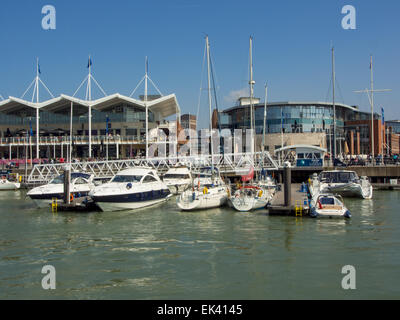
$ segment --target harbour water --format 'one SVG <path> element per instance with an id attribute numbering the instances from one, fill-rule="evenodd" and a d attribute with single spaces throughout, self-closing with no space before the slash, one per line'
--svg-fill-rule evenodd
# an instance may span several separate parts
<path id="1" fill-rule="evenodd" d="M 244 214 L 225 208 L 196 212 L 179 212 L 174 198 L 159 206 L 132 212 L 52 213 L 50 209 L 35 209 L 32 200 L 25 198 L 25 191 L 0 192 L 0 299 L 396 299 L 400 298 L 400 191 L 375 191 L 373 200 L 345 199 L 345 203 L 353 215 L 351 220 L 315 219 L 304 217 L 269 216 L 261 211 Z M 356 270 L 356 290 L 343 290 L 341 284 L 344 276 L 341 272 L 344 265 L 353 265 Z M 44 275 L 41 271 L 46 264 L 56 268 L 56 290 L 43 290 L 41 284 Z"/>

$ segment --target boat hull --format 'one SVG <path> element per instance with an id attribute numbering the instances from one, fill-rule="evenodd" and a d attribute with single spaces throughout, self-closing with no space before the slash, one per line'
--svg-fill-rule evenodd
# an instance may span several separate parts
<path id="1" fill-rule="evenodd" d="M 0 184 L 0 190 L 5 190 L 3 191 L 10 190 L 16 190 L 20 188 L 20 183 L 15 183 L 7 182 L 9 183 L 4 183 Z"/>
<path id="2" fill-rule="evenodd" d="M 167 188 L 166 190 L 153 191 L 147 192 L 139 192 L 127 194 L 120 194 L 104 195 L 100 196 L 92 195 L 92 198 L 98 206 L 103 211 L 111 211 L 130 210 L 148 207 L 165 201 L 169 199 L 172 195 Z"/>
<path id="3" fill-rule="evenodd" d="M 366 199 L 371 199 L 372 197 L 372 186 L 370 186 L 364 190 L 363 189 L 361 185 L 356 183 L 350 183 L 346 184 L 342 184 L 328 185 L 321 186 L 321 193 L 331 193 L 338 194 L 344 197 L 356 197 Z"/>
<path id="4" fill-rule="evenodd" d="M 205 194 L 198 191 L 191 191 L 183 193 L 177 200 L 177 204 L 180 209 L 184 211 L 200 210 L 220 207 L 226 204 L 228 198 L 227 195 L 227 190 L 223 187 L 218 187 L 218 190 L 210 190 L 210 192 Z"/>
<path id="5" fill-rule="evenodd" d="M 131 210 L 144 208 L 156 205 L 166 201 L 173 195 L 171 194 L 170 193 L 167 197 L 158 199 L 145 201 L 131 202 L 102 202 L 96 201 L 96 203 L 101 210 L 105 212 L 119 211 L 126 210 Z"/>
<path id="6" fill-rule="evenodd" d="M 310 211 L 310 216 L 315 218 L 319 217 L 334 218 L 351 218 L 351 214 L 350 213 L 346 208 L 341 210 L 318 209 L 316 209 L 318 208 L 313 207 Z"/>

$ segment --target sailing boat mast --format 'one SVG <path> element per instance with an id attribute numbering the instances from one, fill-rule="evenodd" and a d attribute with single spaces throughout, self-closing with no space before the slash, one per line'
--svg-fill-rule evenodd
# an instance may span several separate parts
<path id="1" fill-rule="evenodd" d="M 331 153 L 331 160 L 333 156 L 333 159 L 336 158 L 336 115 L 335 96 L 335 63 L 334 48 L 332 45 L 332 71 L 333 97 L 333 155 Z"/>
<path id="2" fill-rule="evenodd" d="M 265 85 L 265 95 L 264 110 L 263 127 L 263 134 L 262 151 L 264 151 L 265 147 L 266 129 L 266 125 L 267 107 L 267 97 L 268 91 L 267 82 Z"/>
<path id="3" fill-rule="evenodd" d="M 208 36 L 206 36 L 206 41 L 207 61 L 208 81 L 208 96 L 209 106 L 210 127 L 210 132 L 211 152 L 211 162 L 212 174 L 214 171 L 213 156 L 214 154 L 212 136 L 212 107 L 211 88 L 210 69 L 210 48 L 209 43 Z"/>
<path id="4" fill-rule="evenodd" d="M 253 101 L 254 87 L 255 82 L 253 79 L 253 75 L 252 54 L 252 36 L 250 36 L 249 50 L 250 64 L 249 62 L 250 72 L 250 78 L 249 82 L 250 88 L 250 115 L 251 143 L 251 154 L 255 153 L 254 152 L 254 132 L 255 126 L 253 121 L 254 121 Z"/>

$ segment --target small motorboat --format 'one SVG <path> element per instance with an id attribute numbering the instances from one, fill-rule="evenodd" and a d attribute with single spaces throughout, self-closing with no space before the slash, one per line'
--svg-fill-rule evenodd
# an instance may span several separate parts
<path id="1" fill-rule="evenodd" d="M 214 208 L 223 206 L 227 202 L 229 190 L 225 183 L 220 176 L 219 172 L 216 168 L 206 167 L 201 169 L 197 176 L 194 180 L 191 188 L 183 192 L 177 199 L 177 204 L 180 209 L 186 211 Z"/>
<path id="2" fill-rule="evenodd" d="M 0 181 L 0 190 L 15 190 L 19 189 L 21 185 L 20 184 L 19 182 L 14 182 L 10 181 L 4 176 L 3 176 Z"/>
<path id="3" fill-rule="evenodd" d="M 48 184 L 31 189 L 27 194 L 35 203 L 38 207 L 42 208 L 49 207 L 49 206 L 54 198 L 59 199 L 63 199 L 64 195 L 64 173 L 51 180 Z M 86 197 L 93 188 L 94 188 L 93 175 L 85 173 L 77 172 L 71 172 L 70 189 L 70 195 L 71 199 Z"/>
<path id="4" fill-rule="evenodd" d="M 182 167 L 173 167 L 168 170 L 163 177 L 163 181 L 167 186 L 172 194 L 176 195 L 181 193 L 189 187 L 191 183 L 191 174 L 189 169 L 185 166 L 180 166 Z"/>
<path id="5" fill-rule="evenodd" d="M 311 217 L 321 217 L 338 218 L 342 217 L 347 218 L 351 218 L 350 211 L 346 208 L 340 195 L 326 194 L 320 194 L 311 200 L 310 207 L 311 207 L 310 214 Z"/>
<path id="6" fill-rule="evenodd" d="M 89 194 L 102 211 L 114 211 L 138 209 L 158 204 L 169 199 L 172 195 L 165 183 L 160 179 L 157 173 L 154 169 L 146 168 L 135 168 L 131 169 L 122 170 L 113 177 L 110 182 L 95 187 L 91 193 Z"/>

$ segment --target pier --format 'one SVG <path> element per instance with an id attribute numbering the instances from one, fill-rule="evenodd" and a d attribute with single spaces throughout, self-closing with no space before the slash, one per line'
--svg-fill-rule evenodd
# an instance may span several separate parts
<path id="1" fill-rule="evenodd" d="M 302 184 L 296 183 L 290 185 L 290 200 L 288 204 L 285 204 L 284 184 L 280 184 L 278 189 L 270 205 L 267 209 L 268 213 L 272 215 L 303 215 L 308 214 L 309 208 L 307 198 L 307 191 L 301 189 Z M 297 212 L 295 211 L 297 207 Z"/>

